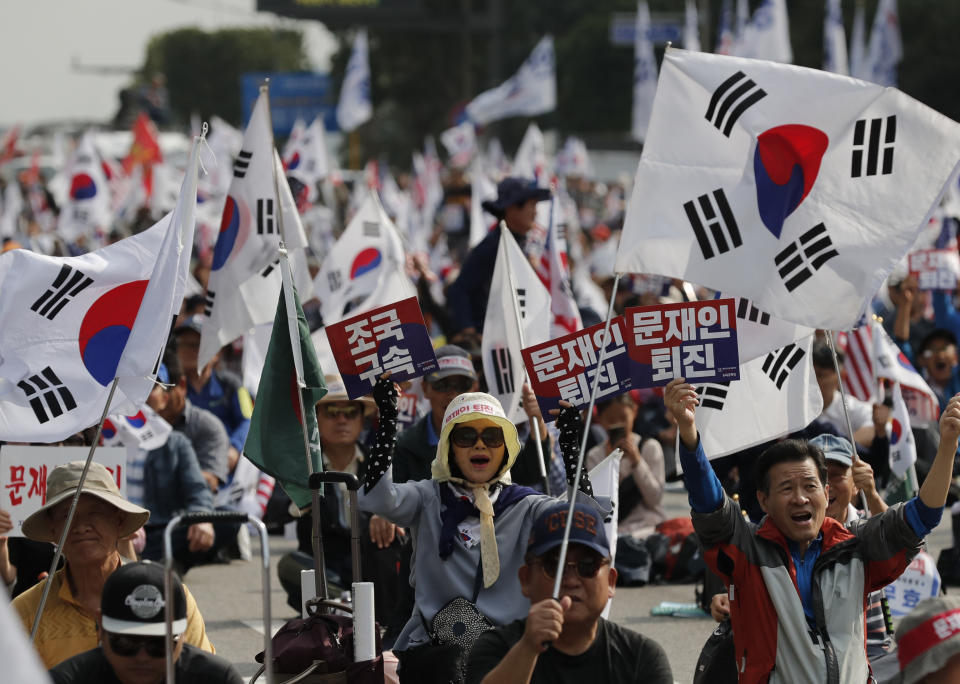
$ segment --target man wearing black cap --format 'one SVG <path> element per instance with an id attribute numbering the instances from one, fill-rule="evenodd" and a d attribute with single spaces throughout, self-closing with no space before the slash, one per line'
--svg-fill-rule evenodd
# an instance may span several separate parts
<path id="1" fill-rule="evenodd" d="M 468 347 L 479 346 L 479 336 L 482 331 L 500 237 L 500 230 L 492 230 L 468 255 L 455 282 L 450 285 L 447 294 L 447 301 L 456 333 L 451 337 L 453 341 Z M 507 227 L 522 249 L 525 243 L 526 236 L 535 224 L 537 202 L 550 199 L 550 190 L 536 186 L 536 181 L 513 177 L 507 177 L 498 184 L 498 199 L 482 203 L 485 210 L 506 223 Z"/>
<path id="2" fill-rule="evenodd" d="M 546 510 L 535 522 L 523 565 L 518 570 L 522 592 L 531 602 L 528 618 L 486 632 L 475 643 L 469 658 L 467 684 L 542 684 L 597 682 L 643 682 L 651 684 L 673 684 L 673 676 L 663 648 L 651 639 L 603 619 L 601 615 L 608 601 L 614 595 L 617 573 L 611 565 L 608 542 L 601 515 L 589 504 L 577 504 L 573 516 L 559 602 L 552 598 L 560 548 L 567 520 L 568 503 L 560 503 Z"/>
<path id="3" fill-rule="evenodd" d="M 162 565 L 144 562 L 123 565 L 111 574 L 104 584 L 100 609 L 97 616 L 101 639 L 100 647 L 79 654 L 61 663 L 49 671 L 54 684 L 78 684 L 92 682 L 107 684 L 161 684 L 165 677 L 165 620 L 164 575 Z M 232 665 L 224 659 L 184 643 L 180 637 L 186 628 L 186 599 L 180 579 L 174 575 L 173 582 L 174 618 L 173 622 L 175 679 L 179 684 L 241 684 L 244 680 Z"/>

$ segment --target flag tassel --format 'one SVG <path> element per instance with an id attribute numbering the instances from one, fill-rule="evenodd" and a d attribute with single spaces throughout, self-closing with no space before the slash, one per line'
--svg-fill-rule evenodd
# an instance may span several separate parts
<path id="1" fill-rule="evenodd" d="M 31 630 L 30 638 L 32 642 L 36 638 L 41 618 L 63 550 L 67 536 L 71 527 L 76 509 L 94 453 L 99 443 L 104 422 L 107 416 L 119 379 L 115 377 L 111 386 L 97 429 L 96 433 L 78 482 L 77 489 L 72 498 L 64 528 L 56 546 L 56 550 L 47 576 Z"/>
<path id="2" fill-rule="evenodd" d="M 540 436 L 539 426 L 535 418 L 531 416 L 529 422 L 531 436 L 535 436 L 536 449 L 538 457 L 537 462 L 545 493 L 551 494 L 545 465 L 545 461 Z M 507 271 L 516 325 L 519 335 L 521 348 L 525 347 L 523 329 L 516 289 L 511 265 L 509 259 L 505 259 Z M 505 224 L 502 220 L 500 224 L 501 240 L 511 239 Z M 524 364 L 524 382 L 528 383 L 527 371 Z"/>
<path id="3" fill-rule="evenodd" d="M 606 349 L 609 339 L 609 331 L 613 315 L 614 303 L 622 273 L 617 272 L 615 276 L 607 312 L 601 346 L 598 354 L 597 370 L 592 383 L 589 403 L 586 412 L 583 435 L 578 457 L 574 480 L 570 490 L 567 520 L 572 520 L 575 512 L 576 497 L 582 472 L 587 440 L 594 406 L 599 385 L 600 373 L 606 354 Z M 565 525 L 558 561 L 557 574 L 554 584 L 552 596 L 555 600 L 560 601 L 560 589 L 563 578 L 570 533 L 570 525 Z"/>
<path id="4" fill-rule="evenodd" d="M 831 352 L 834 368 L 837 375 L 842 407 L 845 420 L 851 445 L 853 449 L 853 460 L 858 462 L 859 458 L 856 448 L 856 442 L 847 406 L 847 402 L 833 335 L 833 331 L 826 331 L 826 337 Z M 860 490 L 859 495 L 860 504 L 864 511 L 867 517 L 871 517 L 864 492 Z"/>

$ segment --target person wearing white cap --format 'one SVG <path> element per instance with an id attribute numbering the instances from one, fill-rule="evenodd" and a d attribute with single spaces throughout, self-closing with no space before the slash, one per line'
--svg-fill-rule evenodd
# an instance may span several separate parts
<path id="1" fill-rule="evenodd" d="M 107 578 L 125 562 L 118 550 L 118 541 L 133 534 L 147 522 L 151 512 L 124 500 L 111 473 L 102 464 L 91 462 L 63 551 L 66 564 L 49 580 L 52 584 L 34 644 L 45 665 L 49 668 L 76 654 L 96 646 L 98 637 L 95 616 L 100 607 L 102 591 Z M 21 530 L 25 536 L 36 541 L 55 542 L 60 538 L 72 498 L 77 489 L 84 462 L 78 461 L 56 467 L 47 474 L 47 502 L 24 520 Z M 190 643 L 210 652 L 214 650 L 206 634 L 202 617 L 192 596 L 186 592 L 188 626 L 184 638 Z M 26 630 L 30 632 L 43 590 L 42 581 L 17 597 L 12 603 Z"/>
<path id="2" fill-rule="evenodd" d="M 440 621 L 469 600 L 489 623 L 500 625 L 525 617 L 527 608 L 517 597 L 521 596 L 517 571 L 523 563 L 523 541 L 530 537 L 534 519 L 557 499 L 511 483 L 509 472 L 521 449 L 515 425 L 507 419 L 499 402 L 487 393 L 465 393 L 452 400 L 445 413 L 430 480 L 394 484 L 390 467 L 396 437 L 397 389 L 392 382 L 382 377 L 372 392 L 382 417 L 368 461 L 360 502 L 360 509 L 386 517 L 396 524 L 411 527 L 415 541 L 413 580 L 416 596 L 416 608 L 393 646 L 400 655 L 400 681 L 415 681 L 411 657 L 416 648 L 440 639 Z M 568 463 L 568 479 L 572 479 L 582 426 L 579 411 L 567 406 L 558 416 L 562 450 Z M 593 496 L 589 480 L 583 476 L 577 497 Z M 460 642 L 465 654 L 472 644 Z"/>

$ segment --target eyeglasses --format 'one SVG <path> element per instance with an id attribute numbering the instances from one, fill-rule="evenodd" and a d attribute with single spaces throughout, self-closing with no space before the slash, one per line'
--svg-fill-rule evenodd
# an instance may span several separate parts
<path id="1" fill-rule="evenodd" d="M 451 434 L 451 439 L 454 445 L 463 448 L 468 448 L 474 446 L 477 442 L 478 437 L 482 440 L 483 444 L 489 448 L 495 448 L 503 446 L 505 440 L 502 428 L 496 427 L 487 427 L 481 432 L 471 427 L 462 427 L 454 430 Z"/>
<path id="2" fill-rule="evenodd" d="M 360 413 L 362 408 L 355 404 L 345 405 L 330 405 L 320 404 L 320 413 L 328 418 L 334 419 L 340 416 L 344 416 L 348 419 L 355 419 Z"/>
<path id="3" fill-rule="evenodd" d="M 601 567 L 611 562 L 608 558 L 602 558 L 596 555 L 591 555 L 581 558 L 576 561 L 566 561 L 564 568 L 564 575 L 570 568 L 574 569 L 578 577 L 582 579 L 590 579 L 596 577 Z M 557 567 L 559 559 L 559 553 L 555 553 L 534 559 L 534 563 L 540 564 L 545 574 L 552 579 L 556 578 Z"/>
<path id="4" fill-rule="evenodd" d="M 474 380 L 466 376 L 459 376 L 455 375 L 449 377 L 443 378 L 431 383 L 430 386 L 434 391 L 442 393 L 452 392 L 463 393 L 467 392 L 472 388 Z"/>
<path id="5" fill-rule="evenodd" d="M 154 658 L 160 658 L 165 656 L 165 639 L 161 636 L 134 636 L 109 633 L 108 636 L 111 650 L 117 655 L 123 657 L 131 657 L 137 655 L 141 649 L 145 649 L 148 656 Z M 173 640 L 175 645 L 179 639 L 180 635 L 174 635 Z"/>

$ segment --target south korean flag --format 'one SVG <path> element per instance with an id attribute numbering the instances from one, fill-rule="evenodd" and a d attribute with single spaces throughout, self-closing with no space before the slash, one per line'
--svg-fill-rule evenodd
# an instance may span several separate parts
<path id="1" fill-rule="evenodd" d="M 960 159 L 960 126 L 898 91 L 826 72 L 788 65 L 667 48 L 650 125 L 627 212 L 615 267 L 617 272 L 652 273 L 689 280 L 732 296 L 748 297 L 760 310 L 796 324 L 836 330 L 852 329 L 863 313 L 868 301 L 915 240 Z"/>
<path id="2" fill-rule="evenodd" d="M 770 352 L 764 356 L 740 365 L 740 380 L 724 383 L 706 383 L 696 386 L 700 402 L 696 410 L 696 423 L 706 455 L 710 459 L 718 458 L 783 436 L 804 428 L 822 413 L 822 399 L 810 357 L 813 338 L 812 334 L 805 338 Z"/>

